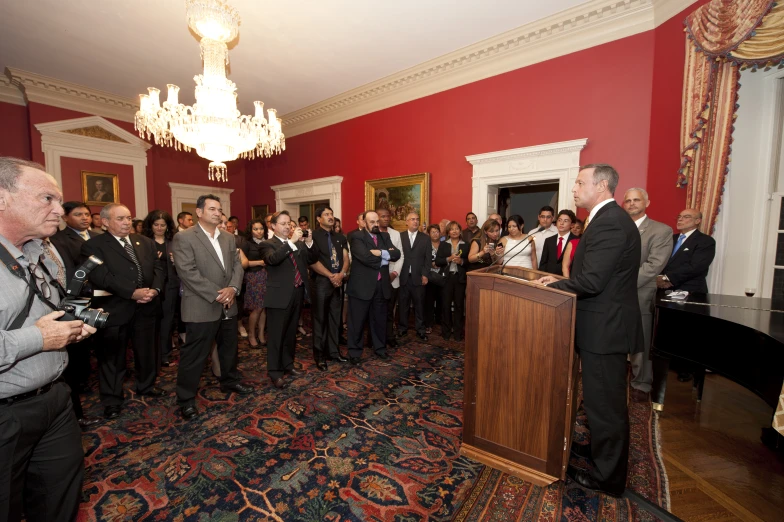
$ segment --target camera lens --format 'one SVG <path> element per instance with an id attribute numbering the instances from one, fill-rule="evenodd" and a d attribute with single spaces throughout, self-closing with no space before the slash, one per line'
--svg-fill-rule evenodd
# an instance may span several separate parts
<path id="1" fill-rule="evenodd" d="M 105 327 L 110 314 L 99 310 L 98 309 L 84 308 L 79 315 L 78 319 L 82 320 L 84 323 L 97 328 L 101 328 Z"/>

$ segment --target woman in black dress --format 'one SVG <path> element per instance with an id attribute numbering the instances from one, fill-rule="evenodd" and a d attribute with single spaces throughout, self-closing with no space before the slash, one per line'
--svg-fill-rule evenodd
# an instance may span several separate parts
<path id="1" fill-rule="evenodd" d="M 260 244 L 267 239 L 267 228 L 264 219 L 253 219 L 248 223 L 245 234 L 247 239 L 242 248 L 248 260 L 248 267 L 245 271 L 245 282 L 244 309 L 250 312 L 248 328 L 249 342 L 251 348 L 259 348 L 266 345 L 264 334 L 266 315 L 264 304 L 264 298 L 266 293 L 267 273 L 261 255 Z"/>
<path id="2" fill-rule="evenodd" d="M 156 245 L 158 256 L 165 264 L 166 281 L 161 297 L 162 313 L 159 317 L 158 327 L 159 335 L 159 351 L 160 365 L 165 366 L 170 366 L 170 356 L 173 346 L 172 337 L 176 307 L 180 286 L 180 280 L 177 274 L 173 259 L 172 239 L 176 226 L 170 214 L 160 210 L 154 210 L 147 215 L 142 225 L 142 234 L 153 239 Z"/>

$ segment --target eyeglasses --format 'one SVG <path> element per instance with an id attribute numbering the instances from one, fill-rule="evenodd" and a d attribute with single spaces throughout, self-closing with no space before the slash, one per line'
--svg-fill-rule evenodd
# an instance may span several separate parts
<path id="1" fill-rule="evenodd" d="M 44 277 L 44 273 L 39 264 L 32 264 L 28 267 L 31 274 L 37 281 L 37 285 L 40 289 L 45 300 L 46 299 L 50 299 L 52 294 L 51 288 L 49 284 Z M 41 260 L 39 263 L 43 261 Z"/>
<path id="2" fill-rule="evenodd" d="M 690 219 L 694 219 L 695 217 L 696 216 L 688 215 L 678 215 L 677 218 L 678 220 L 683 219 L 685 220 Z"/>

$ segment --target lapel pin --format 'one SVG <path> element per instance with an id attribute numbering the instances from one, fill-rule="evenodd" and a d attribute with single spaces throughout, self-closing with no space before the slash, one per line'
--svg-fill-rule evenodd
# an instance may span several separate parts
<path id="1" fill-rule="evenodd" d="M 134 243 L 138 246 L 141 244 L 138 242 Z"/>

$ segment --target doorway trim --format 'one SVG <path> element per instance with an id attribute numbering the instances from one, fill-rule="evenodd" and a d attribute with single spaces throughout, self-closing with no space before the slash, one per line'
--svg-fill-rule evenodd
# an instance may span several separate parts
<path id="1" fill-rule="evenodd" d="M 296 219 L 299 209 L 299 204 L 321 200 L 329 200 L 334 215 L 343 219 L 342 211 L 341 191 L 343 176 L 332 176 L 271 186 L 275 194 L 275 211 L 287 210 L 291 214 L 292 219 Z"/>
<path id="2" fill-rule="evenodd" d="M 558 209 L 576 209 L 571 193 L 571 188 L 579 173 L 580 161 L 580 153 L 588 142 L 587 138 L 466 156 L 466 160 L 473 165 L 472 188 L 472 210 L 483 224 L 489 214 L 488 209 L 497 208 L 497 201 L 489 201 L 494 193 L 497 197 L 497 187 L 527 182 L 552 180 L 559 183 L 558 202 Z"/>
<path id="3" fill-rule="evenodd" d="M 211 194 L 221 198 L 221 206 L 226 216 L 231 216 L 231 195 L 235 189 L 219 188 L 212 186 L 204 186 L 169 182 L 168 184 L 171 190 L 171 197 L 172 205 L 171 209 L 173 217 L 176 222 L 176 216 L 180 211 L 182 203 L 195 203 L 200 195 Z"/>

